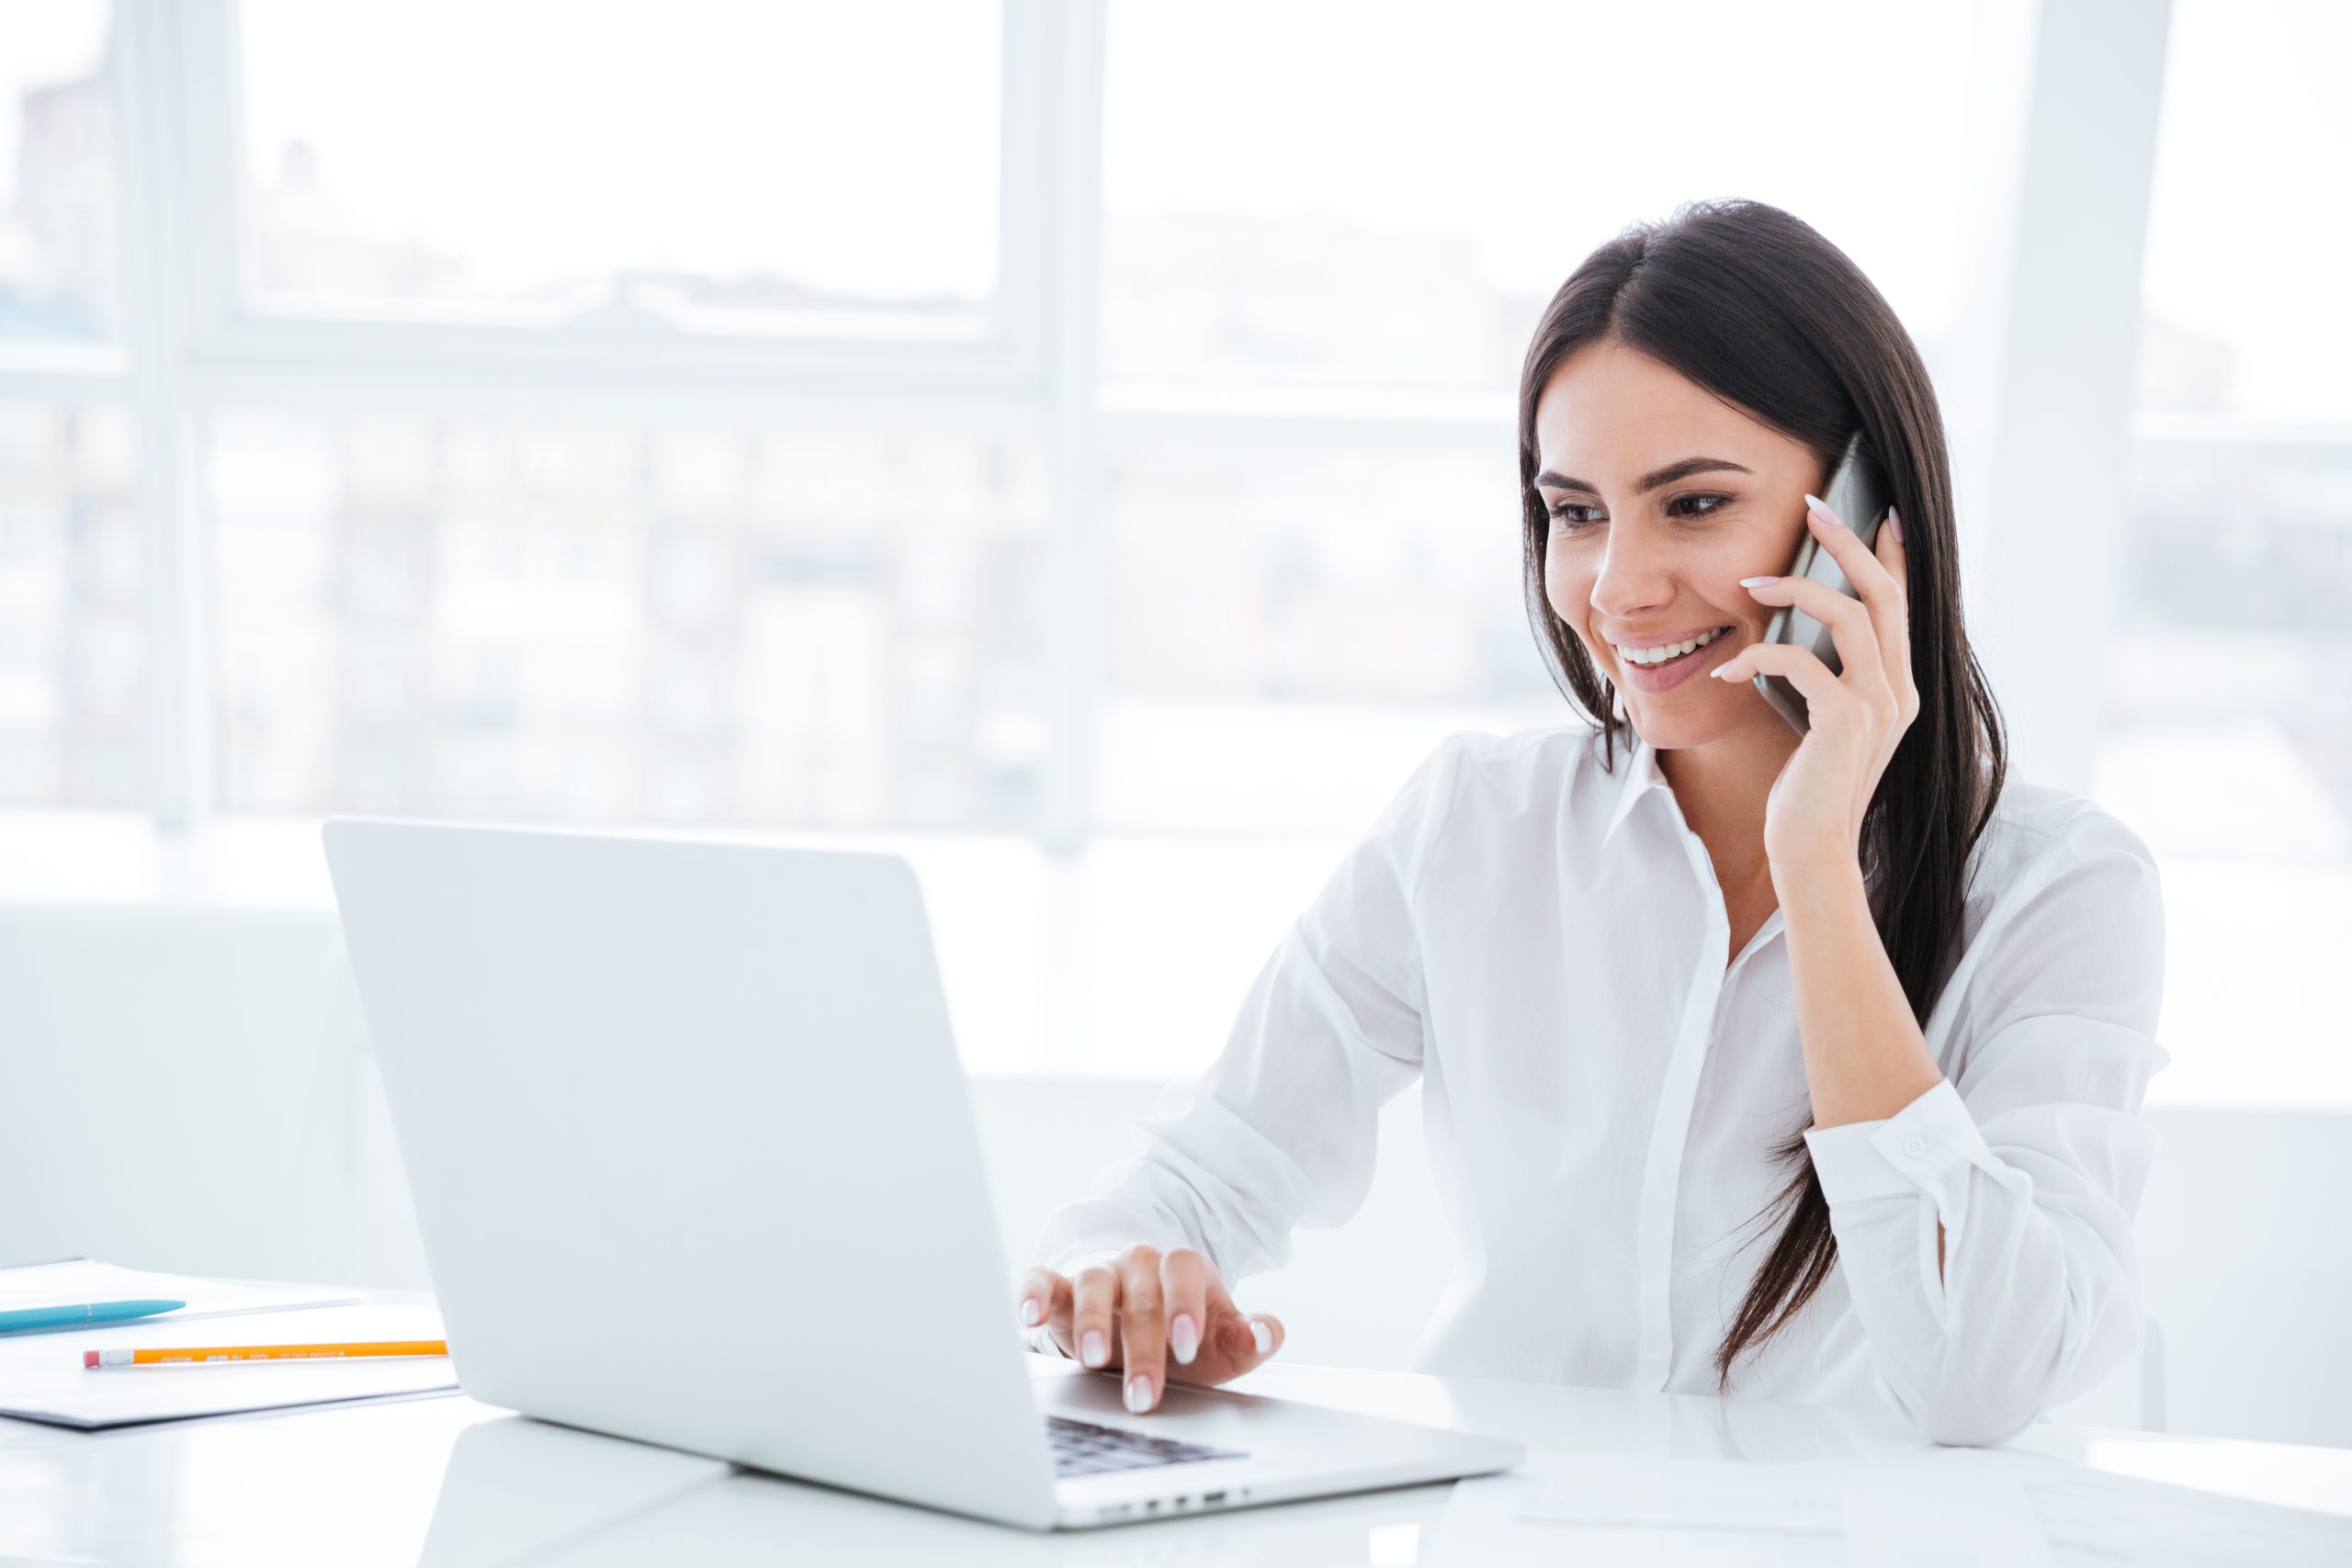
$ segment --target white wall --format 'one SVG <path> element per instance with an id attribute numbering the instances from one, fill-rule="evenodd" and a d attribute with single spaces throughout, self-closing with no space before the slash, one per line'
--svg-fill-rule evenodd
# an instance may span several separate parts
<path id="1" fill-rule="evenodd" d="M 0 1263 L 79 1253 L 167 1269 L 406 1286 L 430 1283 L 331 914 L 0 907 Z M 2147 1114 L 2165 1140 L 2138 1226 L 2148 1303 L 2165 1335 L 2169 1430 L 2352 1446 L 2352 1353 L 2340 1328 L 2352 1289 L 2352 1115 L 2159 1108 Z M 1300 1233 L 1291 1267 L 1238 1287 L 1244 1304 L 1283 1314 L 1297 1360 L 1332 1364 L 1402 1367 L 1442 1287 L 1451 1251 L 1429 1182 L 1413 1091 L 1385 1111 L 1381 1158 L 1365 1209 L 1339 1231 Z M 972 1086 L 1009 1269 L 1023 1263 L 1049 1213 L 1132 1149 L 1131 1122 L 1153 1105 L 1159 1085 L 1126 1081 L 982 1077 Z M 2068 1416 L 2128 1425 L 2130 1379 Z"/>

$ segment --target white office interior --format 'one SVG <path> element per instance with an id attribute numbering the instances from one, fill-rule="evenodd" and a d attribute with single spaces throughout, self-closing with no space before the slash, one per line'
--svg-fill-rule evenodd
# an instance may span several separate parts
<path id="1" fill-rule="evenodd" d="M 2098 800 L 2147 840 L 2164 874 L 2165 1067 L 2143 1111 L 2163 1142 L 2136 1224 L 2151 1337 L 2141 1361 L 2052 1419 L 2149 1432 L 2351 1449 L 2352 1044 L 2334 986 L 2352 919 L 2352 319 L 2340 301 L 2352 165 L 2352 13 L 2328 0 L 1418 6 L 1025 0 L 821 7 L 11 0 L 0 5 L 0 1264 L 79 1255 L 164 1271 L 418 1291 L 431 1287 L 319 843 L 328 817 L 382 816 L 899 852 L 920 876 L 1011 1268 L 1024 1264 L 1050 1211 L 1132 1149 L 1131 1122 L 1213 1058 L 1265 956 L 1413 765 L 1447 734 L 1568 722 L 1520 604 L 1513 378 L 1543 300 L 1594 244 L 1693 197 L 1752 196 L 1804 216 L 1871 274 L 1924 350 L 1951 432 L 1968 618 L 2026 777 Z M 1246 1290 L 1307 1365 L 1405 1370 L 1451 1254 L 1409 1090 L 1387 1107 L 1369 1201 Z"/>

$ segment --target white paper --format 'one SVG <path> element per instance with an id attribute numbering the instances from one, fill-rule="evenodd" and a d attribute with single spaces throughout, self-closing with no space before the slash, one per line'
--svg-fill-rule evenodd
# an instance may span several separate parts
<path id="1" fill-rule="evenodd" d="M 2259 1564 L 2289 1568 L 2342 1568 L 2352 1563 L 2352 1517 L 2256 1503 L 2143 1479 L 2107 1473 L 2045 1456 L 1992 1455 L 2015 1467 L 2060 1568 L 2104 1568 L 2118 1562 L 2165 1568 L 2209 1564 Z"/>
<path id="2" fill-rule="evenodd" d="M 447 1357 L 370 1358 L 89 1370 L 82 1365 L 84 1351 L 98 1348 L 435 1339 L 445 1337 L 435 1310 L 421 1305 L 348 1305 L 223 1318 L 188 1324 L 160 1318 L 62 1335 L 43 1335 L 0 1340 L 0 1414 L 73 1427 L 94 1427 L 447 1390 L 458 1386 L 451 1362 Z"/>
<path id="3" fill-rule="evenodd" d="M 1514 1472 L 1459 1483 L 1423 1554 L 1423 1563 L 1553 1564 L 1570 1562 L 1720 1564 L 1758 1568 L 1837 1568 L 1866 1563 L 1903 1568 L 2026 1568 L 2049 1562 L 2022 1491 L 2012 1477 L 1959 1491 L 1926 1485 L 1905 1468 L 1872 1461 L 1812 1461 L 1787 1463 L 1538 1455 Z"/>
<path id="4" fill-rule="evenodd" d="M 253 1283 L 140 1271 L 88 1259 L 73 1260 L 0 1269 L 0 1312 L 124 1300 L 184 1300 L 186 1307 L 131 1323 L 153 1325 L 248 1313 L 281 1311 L 365 1301 L 364 1293 L 345 1288 Z M 28 1337 L 89 1331 L 84 1326 L 0 1333 L 0 1346 Z"/>
<path id="5" fill-rule="evenodd" d="M 2104 1472 L 2043 1456 L 1995 1450 L 1939 1449 L 1901 1455 L 1790 1462 L 1536 1455 L 1515 1472 L 1458 1483 L 1420 1557 L 1427 1565 L 1627 1562 L 1804 1568 L 2103 1568 L 2253 1563 L 2337 1568 L 2352 1562 L 2352 1519 L 2244 1501 Z"/>

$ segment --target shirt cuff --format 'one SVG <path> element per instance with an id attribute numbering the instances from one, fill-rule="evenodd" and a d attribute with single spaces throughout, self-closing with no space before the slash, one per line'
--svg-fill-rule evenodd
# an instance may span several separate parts
<path id="1" fill-rule="evenodd" d="M 1869 1198 L 1928 1194 L 1951 1226 L 1959 1210 L 1970 1166 L 1997 1168 L 1998 1164 L 1956 1089 L 1947 1078 L 1926 1091 L 1889 1118 L 1805 1130 L 1804 1135 L 1826 1200 L 1834 1207 Z"/>

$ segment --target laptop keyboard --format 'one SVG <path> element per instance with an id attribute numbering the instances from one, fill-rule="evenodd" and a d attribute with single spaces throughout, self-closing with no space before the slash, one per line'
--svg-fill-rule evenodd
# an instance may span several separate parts
<path id="1" fill-rule="evenodd" d="M 1088 1423 L 1058 1416 L 1046 1416 L 1048 1437 L 1057 1476 L 1070 1476 L 1144 1468 L 1216 1459 L 1246 1457 L 1241 1453 Z"/>

